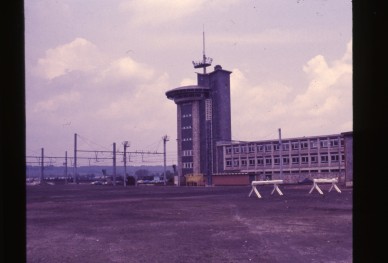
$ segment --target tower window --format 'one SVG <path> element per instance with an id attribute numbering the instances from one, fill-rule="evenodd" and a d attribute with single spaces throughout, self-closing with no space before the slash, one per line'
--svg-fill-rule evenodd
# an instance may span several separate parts
<path id="1" fill-rule="evenodd" d="M 183 156 L 193 156 L 193 150 L 184 150 L 183 152 Z"/>
<path id="2" fill-rule="evenodd" d="M 205 108 L 206 120 L 212 120 L 212 103 L 211 99 L 206 99 L 205 102 Z"/>
<path id="3" fill-rule="evenodd" d="M 183 168 L 190 169 L 188 168 L 193 168 L 193 162 L 184 162 L 183 164 Z"/>

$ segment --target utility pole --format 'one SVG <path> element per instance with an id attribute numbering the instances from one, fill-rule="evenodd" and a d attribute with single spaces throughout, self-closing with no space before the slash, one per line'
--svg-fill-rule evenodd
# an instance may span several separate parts
<path id="1" fill-rule="evenodd" d="M 74 137 L 74 183 L 77 183 L 78 185 L 77 174 L 77 135 L 75 132 Z"/>
<path id="2" fill-rule="evenodd" d="M 41 175 L 40 182 L 43 183 L 44 177 L 44 148 L 41 148 Z"/>
<path id="3" fill-rule="evenodd" d="M 64 162 L 65 168 L 65 179 L 66 185 L 68 182 L 68 178 L 67 177 L 68 173 L 67 168 L 67 151 L 65 151 L 65 164 Z"/>
<path id="4" fill-rule="evenodd" d="M 113 184 L 115 187 L 116 183 L 116 143 L 113 143 Z"/>
<path id="5" fill-rule="evenodd" d="M 281 132 L 281 128 L 278 129 L 279 135 L 279 144 L 280 160 L 280 174 L 282 180 L 283 178 L 283 164 L 282 151 L 283 151 L 282 147 Z"/>
<path id="6" fill-rule="evenodd" d="M 126 187 L 126 173 L 127 175 L 126 170 L 126 148 L 129 147 L 128 142 L 129 141 L 125 141 L 123 142 L 124 150 L 124 187 Z"/>
<path id="7" fill-rule="evenodd" d="M 161 139 L 163 139 L 164 147 L 164 153 L 163 151 L 164 159 L 164 185 L 166 185 L 166 142 L 170 140 L 169 139 L 167 135 L 166 135 Z"/>

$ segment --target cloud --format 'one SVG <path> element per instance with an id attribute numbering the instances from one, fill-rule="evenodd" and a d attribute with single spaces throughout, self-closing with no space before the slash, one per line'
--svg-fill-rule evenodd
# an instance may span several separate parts
<path id="1" fill-rule="evenodd" d="M 240 33 L 237 35 L 229 34 L 218 34 L 212 37 L 212 41 L 217 44 L 224 44 L 226 43 L 236 45 L 250 45 L 248 46 L 264 44 L 268 46 L 270 45 L 291 44 L 312 43 L 316 40 L 302 30 L 293 29 L 269 28 L 264 30 L 260 32 Z"/>
<path id="2" fill-rule="evenodd" d="M 152 78 L 154 74 L 154 72 L 152 68 L 144 64 L 136 62 L 136 61 L 129 57 L 123 57 L 113 61 L 102 71 L 100 75 L 100 79 L 106 79 L 110 80 L 115 79 L 139 79 L 148 80 Z"/>
<path id="3" fill-rule="evenodd" d="M 328 134 L 352 130 L 352 53 L 350 40 L 344 55 L 339 59 L 328 62 L 323 55 L 317 55 L 309 60 L 303 67 L 303 71 L 309 82 L 305 89 L 296 89 L 286 84 L 275 82 L 262 83 L 258 84 L 250 83 L 244 72 L 234 68 L 231 78 L 232 114 L 234 140 L 257 140 L 264 139 L 269 130 L 273 130 L 276 139 L 277 127 L 285 130 L 289 137 L 299 136 Z"/>
<path id="4" fill-rule="evenodd" d="M 179 85 L 180 86 L 195 85 L 196 85 L 197 81 L 191 78 L 186 78 L 182 79 Z"/>
<path id="5" fill-rule="evenodd" d="M 193 14 L 197 13 L 204 8 L 205 4 L 209 5 L 208 8 L 219 8 L 219 5 L 226 5 L 236 3 L 236 0 L 214 0 L 210 2 L 205 0 L 187 0 L 183 1 L 179 0 L 133 0 L 131 1 L 122 1 L 119 6 L 119 10 L 122 12 L 130 12 L 132 15 L 131 21 L 136 25 L 156 25 L 176 20 L 193 15 Z"/>
<path id="6" fill-rule="evenodd" d="M 38 122 L 47 129 L 54 131 L 61 129 L 72 130 L 80 134 L 95 134 L 97 140 L 103 142 L 122 137 L 123 133 L 130 138 L 139 138 L 137 144 L 146 142 L 151 138 L 155 139 L 156 133 L 158 138 L 167 133 L 173 135 L 176 130 L 175 126 L 167 125 L 166 118 L 168 118 L 168 123 L 174 123 L 176 111 L 176 105 L 167 99 L 163 93 L 171 88 L 170 79 L 168 73 L 156 71 L 151 65 L 139 62 L 128 56 L 108 59 L 98 65 L 94 65 L 91 54 L 98 53 L 101 59 L 107 55 L 97 51 L 99 48 L 86 39 L 76 39 L 71 42 L 49 50 L 44 58 L 39 60 L 38 67 L 44 79 L 36 79 L 35 85 L 31 82 L 29 86 L 30 94 L 34 90 L 40 93 L 40 97 L 29 97 L 27 112 L 28 123 Z M 94 51 L 90 53 L 84 51 L 91 47 Z M 55 58 L 61 59 L 61 63 L 55 62 Z M 34 130 L 40 130 L 37 126 Z"/>
<path id="7" fill-rule="evenodd" d="M 50 112 L 57 111 L 60 107 L 64 105 L 68 106 L 69 104 L 73 104 L 79 102 L 81 98 L 81 93 L 76 91 L 71 91 L 69 92 L 63 93 L 50 98 L 45 100 L 40 101 L 35 105 L 34 110 L 35 113 L 44 112 Z"/>
<path id="8" fill-rule="evenodd" d="M 102 62 L 102 55 L 96 46 L 89 41 L 83 38 L 77 38 L 71 42 L 46 51 L 44 57 L 38 60 L 38 64 L 35 70 L 42 77 L 50 80 L 63 75 L 69 72 L 78 70 L 79 71 L 89 71 L 93 69 Z"/>
<path id="9" fill-rule="evenodd" d="M 341 59 L 333 61 L 330 66 L 322 55 L 318 55 L 311 59 L 303 68 L 303 69 L 310 81 L 309 85 L 305 92 L 296 96 L 293 105 L 296 110 L 298 115 L 303 114 L 307 111 L 310 115 L 319 116 L 325 113 L 336 112 L 341 106 L 340 98 L 343 98 L 346 106 L 349 106 L 349 98 L 351 98 L 351 89 L 352 85 L 351 80 L 352 71 L 351 56 L 351 42 L 349 42 L 344 56 Z"/>

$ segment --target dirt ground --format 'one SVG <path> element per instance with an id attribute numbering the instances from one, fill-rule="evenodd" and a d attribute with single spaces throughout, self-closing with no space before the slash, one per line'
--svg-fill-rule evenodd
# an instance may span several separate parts
<path id="1" fill-rule="evenodd" d="M 82 263 L 135 262 L 303 262 L 352 262 L 352 196 L 353 192 L 351 188 L 341 188 L 342 194 L 335 191 L 328 192 L 329 185 L 322 185 L 323 196 L 316 191 L 309 195 L 310 185 L 279 185 L 284 195 L 271 194 L 272 186 L 258 186 L 263 199 L 259 199 L 254 194 L 249 198 L 250 186 L 199 187 L 151 186 L 130 187 L 98 185 L 69 185 L 49 185 L 27 186 L 26 199 L 27 208 L 26 229 L 26 248 L 27 262 L 78 262 Z"/>

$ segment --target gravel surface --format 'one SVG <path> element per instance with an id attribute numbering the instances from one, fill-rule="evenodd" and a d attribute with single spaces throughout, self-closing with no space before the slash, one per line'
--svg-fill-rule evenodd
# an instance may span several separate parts
<path id="1" fill-rule="evenodd" d="M 312 185 L 279 185 L 284 195 L 272 194 L 272 185 L 258 187 L 263 198 L 259 199 L 254 194 L 249 198 L 250 186 L 199 187 L 149 186 L 135 186 L 79 185 L 67 185 L 45 185 L 27 186 L 26 202 L 27 262 L 78 262 L 82 263 L 133 262 L 308 262 L 352 262 L 352 196 L 353 192 L 351 188 L 341 188 L 342 194 L 335 191 L 328 192 L 329 185 L 321 187 L 324 192 L 323 196 L 316 191 L 308 193 Z"/>

